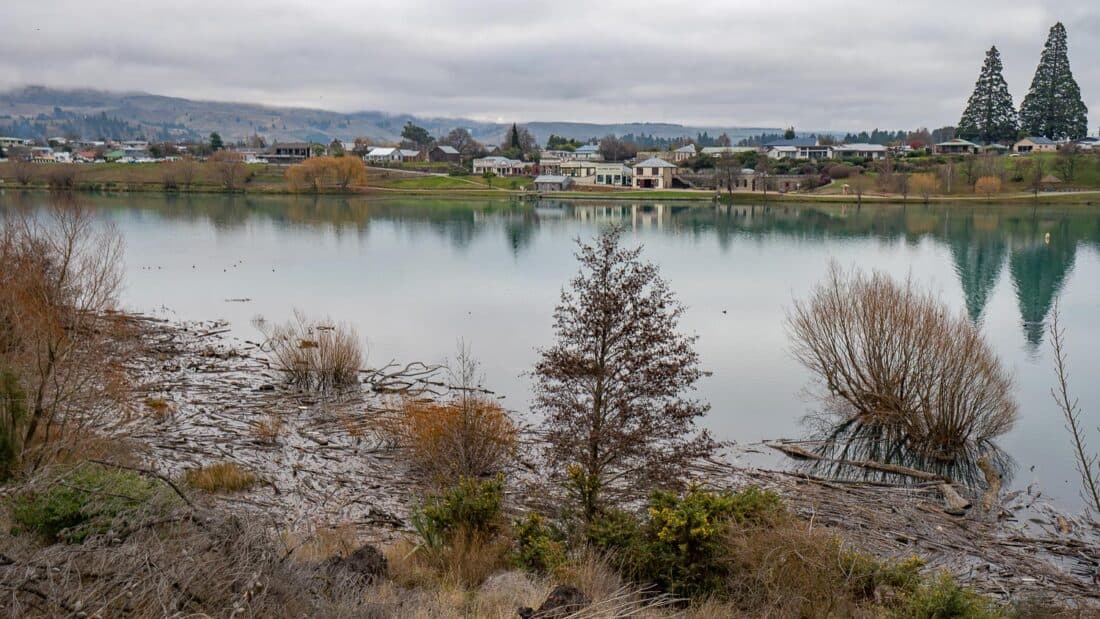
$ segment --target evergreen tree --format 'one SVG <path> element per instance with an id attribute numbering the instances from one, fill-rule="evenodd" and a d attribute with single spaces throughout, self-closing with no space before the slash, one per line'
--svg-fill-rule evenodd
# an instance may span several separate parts
<path id="1" fill-rule="evenodd" d="M 1066 30 L 1060 22 L 1052 26 L 1029 91 L 1021 104 L 1020 123 L 1023 129 L 1031 135 L 1047 137 L 1051 139 L 1077 139 L 1087 135 L 1087 108 L 1082 100 L 1079 87 L 1073 77 L 1069 63 Z"/>
<path id="2" fill-rule="evenodd" d="M 989 143 L 1015 140 L 1018 130 L 1017 118 L 1013 102 L 1003 75 L 1003 66 L 998 49 L 994 45 L 988 51 L 979 77 L 960 120 L 958 128 L 958 135 L 963 138 L 981 143 Z"/>
<path id="3" fill-rule="evenodd" d="M 220 150 L 224 148 L 223 140 L 219 133 L 215 132 L 210 133 L 209 144 L 211 151 L 216 151 Z"/>
<path id="4" fill-rule="evenodd" d="M 511 129 L 510 134 L 510 147 L 514 149 L 521 149 L 520 138 L 517 125 L 514 123 Z"/>

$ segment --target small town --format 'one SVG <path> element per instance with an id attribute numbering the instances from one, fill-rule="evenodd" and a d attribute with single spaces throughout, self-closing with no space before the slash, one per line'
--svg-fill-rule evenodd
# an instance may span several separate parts
<path id="1" fill-rule="evenodd" d="M 1100 619 L 1100 380 L 1100 123 L 1100 31 L 1095 7 L 1085 0 L 764 3 L 564 0 L 553 5 L 433 0 L 130 3 L 123 1 L 0 2 L 0 283 L 0 617 L 91 619 L 741 619 Z"/>

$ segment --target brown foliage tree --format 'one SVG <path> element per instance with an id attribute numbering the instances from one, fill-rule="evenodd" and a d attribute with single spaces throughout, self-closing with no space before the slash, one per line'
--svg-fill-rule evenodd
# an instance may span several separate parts
<path id="1" fill-rule="evenodd" d="M 988 201 L 995 194 L 1000 193 L 1001 189 L 1001 179 L 995 176 L 981 176 L 975 184 L 975 192 L 986 196 Z"/>
<path id="2" fill-rule="evenodd" d="M 122 240 L 113 228 L 95 221 L 89 207 L 76 200 L 56 199 L 43 216 L 32 213 L 5 220 L 0 233 L 0 291 L 0 365 L 15 372 L 26 400 L 27 415 L 18 435 L 20 452 L 78 434 L 116 400 L 108 397 L 111 385 L 118 382 L 117 368 L 106 360 L 116 322 L 109 313 L 115 306 L 121 279 Z"/>
<path id="3" fill-rule="evenodd" d="M 244 161 L 244 157 L 239 152 L 226 150 L 219 150 L 208 158 L 216 175 L 226 189 L 231 190 L 237 189 L 246 176 L 248 171 Z"/>
<path id="4" fill-rule="evenodd" d="M 554 465 L 567 466 L 586 521 L 596 516 L 610 497 L 638 497 L 659 484 L 672 481 L 690 459 L 710 453 L 716 445 L 706 431 L 695 434 L 694 421 L 708 410 L 708 406 L 684 396 L 702 375 L 694 347 L 695 338 L 678 333 L 677 324 L 684 310 L 660 275 L 656 266 L 640 259 L 641 248 L 621 248 L 621 230 L 614 228 L 602 233 L 593 244 L 581 244 L 577 256 L 582 268 L 562 295 L 554 314 L 555 345 L 542 351 L 535 367 L 535 410 L 544 414 L 549 458 Z"/>
<path id="5" fill-rule="evenodd" d="M 909 180 L 909 186 L 912 192 L 920 196 L 927 205 L 932 194 L 936 191 L 938 184 L 935 176 L 931 173 L 916 173 L 911 176 Z"/>
<path id="6" fill-rule="evenodd" d="M 917 291 L 910 281 L 902 286 L 883 273 L 845 275 L 834 264 L 826 282 L 816 288 L 807 301 L 796 302 L 787 319 L 796 358 L 825 386 L 824 401 L 846 422 L 881 428 L 917 452 L 947 460 L 969 453 L 1012 428 L 1018 411 L 1012 396 L 1012 382 L 988 344 L 965 315 L 953 315 L 931 294 Z"/>

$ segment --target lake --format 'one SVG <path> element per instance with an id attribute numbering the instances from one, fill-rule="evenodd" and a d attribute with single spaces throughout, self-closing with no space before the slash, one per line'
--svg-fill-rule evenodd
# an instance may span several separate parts
<path id="1" fill-rule="evenodd" d="M 642 245 L 688 308 L 681 327 L 698 336 L 703 365 L 714 374 L 700 382 L 699 396 L 714 406 L 705 423 L 719 438 L 744 442 L 808 435 L 804 417 L 814 410 L 806 371 L 792 359 L 784 324 L 785 311 L 824 277 L 831 261 L 910 277 L 977 322 L 1014 377 L 1021 414 L 1016 426 L 999 443 L 1017 462 L 1012 485 L 1021 488 L 1035 482 L 1061 505 L 1076 508 L 1078 483 L 1063 421 L 1048 392 L 1054 380 L 1046 324 L 1058 299 L 1067 333 L 1073 391 L 1080 399 L 1094 449 L 1100 448 L 1100 383 L 1095 378 L 1100 359 L 1100 208 L 1004 206 L 800 206 L 784 204 L 721 207 L 668 203 L 556 202 L 523 203 L 501 200 L 126 195 L 85 197 L 121 230 L 126 242 L 125 308 L 183 320 L 227 319 L 238 337 L 258 338 L 249 321 L 256 316 L 283 322 L 294 309 L 354 324 L 367 344 L 371 364 L 397 360 L 443 361 L 464 339 L 482 363 L 487 386 L 503 395 L 508 408 L 527 413 L 529 378 L 537 348 L 551 343 L 551 315 L 562 287 L 576 271 L 574 238 L 591 238 L 602 225 L 622 224 L 627 242 Z M 0 193 L 0 210 L 42 207 L 48 194 Z"/>

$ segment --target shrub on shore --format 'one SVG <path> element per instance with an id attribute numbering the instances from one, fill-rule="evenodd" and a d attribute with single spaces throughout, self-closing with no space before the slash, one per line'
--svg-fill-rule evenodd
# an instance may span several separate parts
<path id="1" fill-rule="evenodd" d="M 358 334 L 353 327 L 309 318 L 296 310 L 291 321 L 283 325 L 270 325 L 261 319 L 254 322 L 267 339 L 265 345 L 270 352 L 273 365 L 285 375 L 289 383 L 303 388 L 324 390 L 358 384 L 362 355 Z"/>
<path id="2" fill-rule="evenodd" d="M 129 471 L 109 469 L 96 464 L 82 464 L 63 471 L 48 481 L 44 488 L 29 490 L 15 497 L 12 507 L 12 519 L 21 529 L 39 534 L 46 540 L 79 543 L 91 535 L 105 533 L 114 528 L 137 522 L 142 514 L 164 511 L 174 503 L 174 496 L 164 484 Z"/>

